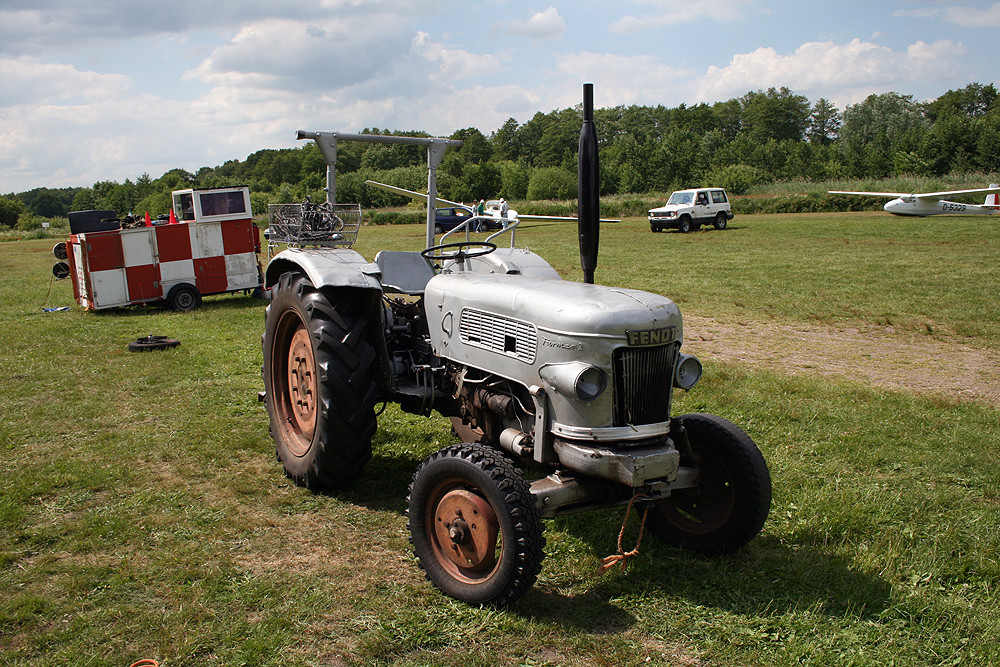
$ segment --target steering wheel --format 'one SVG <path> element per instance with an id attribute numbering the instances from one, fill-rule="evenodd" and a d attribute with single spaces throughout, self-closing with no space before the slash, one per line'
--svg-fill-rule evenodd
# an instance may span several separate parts
<path id="1" fill-rule="evenodd" d="M 430 247 L 419 253 L 428 260 L 453 260 L 461 262 L 467 259 L 482 256 L 490 253 L 496 250 L 497 246 L 493 243 L 485 242 L 466 241 L 439 245 Z M 451 248 L 456 248 L 455 252 L 439 254 L 436 252 Z M 477 249 L 466 251 L 462 248 L 477 248 Z"/>

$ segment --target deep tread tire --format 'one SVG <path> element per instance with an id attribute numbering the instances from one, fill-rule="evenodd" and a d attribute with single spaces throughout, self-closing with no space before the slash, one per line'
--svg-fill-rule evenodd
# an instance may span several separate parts
<path id="1" fill-rule="evenodd" d="M 378 397 L 376 352 L 369 338 L 370 296 L 363 290 L 342 289 L 328 293 L 314 287 L 310 281 L 299 273 L 285 273 L 272 290 L 272 299 L 265 312 L 265 331 L 262 341 L 264 363 L 262 371 L 266 394 L 265 400 L 278 459 L 282 462 L 286 475 L 298 484 L 313 489 L 338 488 L 355 478 L 371 457 L 371 439 L 377 428 L 374 406 Z M 304 356 L 302 380 L 294 384 L 289 378 L 295 348 Z"/>
<path id="2" fill-rule="evenodd" d="M 650 529 L 662 540 L 669 544 L 709 555 L 729 553 L 747 544 L 761 531 L 770 509 L 771 497 L 771 480 L 765 460 L 754 442 L 743 430 L 719 416 L 697 413 L 682 416 L 678 418 L 686 429 L 694 456 L 701 468 L 701 482 L 698 488 L 677 490 L 670 497 L 656 503 L 647 520 Z"/>
<path id="3" fill-rule="evenodd" d="M 691 229 L 691 219 L 685 215 L 680 218 L 677 228 L 679 233 L 688 233 Z"/>
<path id="4" fill-rule="evenodd" d="M 515 464 L 501 452 L 485 445 L 468 443 L 449 446 L 427 457 L 414 474 L 409 490 L 407 516 L 413 549 L 428 579 L 446 595 L 468 603 L 497 607 L 509 605 L 526 592 L 534 583 L 541 568 L 544 544 L 543 526 L 528 484 Z M 434 525 L 441 522 L 443 510 L 449 496 L 468 492 L 488 504 L 498 525 L 495 559 L 469 569 L 460 566 L 444 552 L 453 547 L 450 540 L 442 540 Z"/>
<path id="5" fill-rule="evenodd" d="M 724 212 L 719 212 L 713 224 L 716 230 L 724 230 L 727 226 L 728 218 Z"/>

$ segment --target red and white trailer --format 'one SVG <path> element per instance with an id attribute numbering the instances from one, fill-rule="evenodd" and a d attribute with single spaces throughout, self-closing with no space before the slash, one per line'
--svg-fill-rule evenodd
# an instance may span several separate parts
<path id="1" fill-rule="evenodd" d="M 248 187 L 186 189 L 172 192 L 173 206 L 169 222 L 125 229 L 115 222 L 100 221 L 100 211 L 83 212 L 74 219 L 74 213 L 70 213 L 71 235 L 64 250 L 57 247 L 57 256 L 65 255 L 77 302 L 86 309 L 95 310 L 164 300 L 175 310 L 190 310 L 198 306 L 203 295 L 262 288 L 262 273 L 258 257 L 261 248 L 259 230 L 253 221 Z"/>

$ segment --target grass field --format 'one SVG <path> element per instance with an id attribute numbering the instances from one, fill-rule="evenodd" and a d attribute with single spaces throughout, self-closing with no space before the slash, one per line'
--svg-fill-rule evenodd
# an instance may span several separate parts
<path id="1" fill-rule="evenodd" d="M 244 296 L 207 297 L 201 309 L 182 315 L 151 307 L 88 314 L 74 305 L 68 281 L 50 284 L 52 240 L 0 242 L 0 665 L 126 665 L 145 656 L 172 665 L 1000 665 L 1000 410 L 990 404 L 810 375 L 707 358 L 703 383 L 677 400 L 679 412 L 715 412 L 743 426 L 759 444 L 771 468 L 775 497 L 765 531 L 746 550 L 710 560 L 667 548 L 648 535 L 626 573 L 597 574 L 598 560 L 614 551 L 622 509 L 547 521 L 546 560 L 537 585 L 509 611 L 475 609 L 443 597 L 423 579 L 409 551 L 403 511 L 407 484 L 421 458 L 452 440 L 445 419 L 422 419 L 390 408 L 380 418 L 373 459 L 360 479 L 345 492 L 320 496 L 289 484 L 275 459 L 263 407 L 258 402 L 264 303 Z M 715 320 L 787 325 L 879 327 L 905 335 L 993 350 L 1000 341 L 1000 229 L 995 221 L 970 218 L 907 220 L 876 214 L 737 217 L 725 232 L 651 234 L 639 218 L 603 227 L 597 281 L 668 294 L 687 312 Z M 539 224 L 519 232 L 518 243 L 542 254 L 567 278 L 580 279 L 574 227 Z M 417 249 L 423 229 L 397 226 L 363 229 L 357 249 L 369 258 L 380 248 Z M 179 349 L 130 355 L 126 343 L 150 332 L 181 339 Z M 41 305 L 73 305 L 71 312 L 41 313 Z"/>

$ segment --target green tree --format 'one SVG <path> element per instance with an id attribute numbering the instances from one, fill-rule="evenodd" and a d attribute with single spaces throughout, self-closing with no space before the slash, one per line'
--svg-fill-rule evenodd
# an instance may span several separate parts
<path id="1" fill-rule="evenodd" d="M 453 139 L 463 140 L 463 144 L 456 152 L 452 148 L 448 153 L 456 153 L 461 160 L 467 164 L 478 164 L 490 160 L 492 156 L 492 149 L 490 144 L 486 137 L 477 128 L 471 127 L 456 131 L 449 137 Z"/>
<path id="2" fill-rule="evenodd" d="M 472 164 L 466 167 L 463 180 L 468 187 L 470 198 L 481 199 L 486 199 L 498 196 L 502 189 L 503 183 L 501 169 L 496 164 L 489 162 L 482 162 L 478 164 Z"/>
<path id="3" fill-rule="evenodd" d="M 516 161 L 521 157 L 521 151 L 519 135 L 519 126 L 517 122 L 514 118 L 508 118 L 501 127 L 491 134 L 489 141 L 494 158 L 503 161 L 505 160 Z"/>
<path id="4" fill-rule="evenodd" d="M 538 141 L 537 148 L 538 154 L 532 164 L 538 166 L 560 166 L 566 169 L 575 167 L 582 119 L 580 113 L 574 109 L 566 109 L 552 114 Z"/>
<path id="5" fill-rule="evenodd" d="M 959 90 L 950 90 L 925 106 L 926 115 L 934 123 L 940 118 L 951 115 L 960 115 L 969 118 L 983 117 L 993 109 L 1000 109 L 1000 96 L 993 84 L 982 85 L 978 83 L 971 83 Z"/>
<path id="6" fill-rule="evenodd" d="M 912 96 L 891 93 L 871 94 L 862 102 L 848 107 L 844 110 L 841 131 L 841 147 L 845 162 L 854 175 L 865 177 L 885 177 L 892 172 L 893 155 L 900 150 L 915 150 L 919 145 L 922 136 L 930 125 Z"/>
<path id="7" fill-rule="evenodd" d="M 807 132 L 807 138 L 810 143 L 814 144 L 829 145 L 837 138 L 842 120 L 842 116 L 835 106 L 828 100 L 821 97 L 812 107 Z"/>
<path id="8" fill-rule="evenodd" d="M 749 133 L 756 141 L 765 141 L 772 138 L 777 141 L 790 140 L 801 141 L 809 122 L 809 104 L 807 98 L 792 93 L 788 88 L 783 87 L 779 89 L 770 88 L 765 92 L 759 91 L 746 93 L 741 99 L 743 118 L 743 131 Z"/>
<path id="9" fill-rule="evenodd" d="M 71 207 L 72 211 L 94 210 L 97 206 L 97 197 L 93 188 L 82 188 L 75 194 Z"/>
<path id="10" fill-rule="evenodd" d="M 13 198 L 0 196 L 0 228 L 13 228 L 17 223 L 20 215 L 24 213 L 24 207 L 21 202 Z"/>
<path id="11" fill-rule="evenodd" d="M 545 167 L 534 170 L 530 178 L 527 190 L 527 199 L 532 200 L 559 199 L 569 199 L 577 197 L 577 175 L 559 167 Z"/>
<path id="12" fill-rule="evenodd" d="M 516 162 L 507 160 L 499 164 L 500 169 L 502 186 L 500 194 L 509 200 L 514 199 L 522 199 L 526 198 L 532 169 L 526 165 Z"/>

